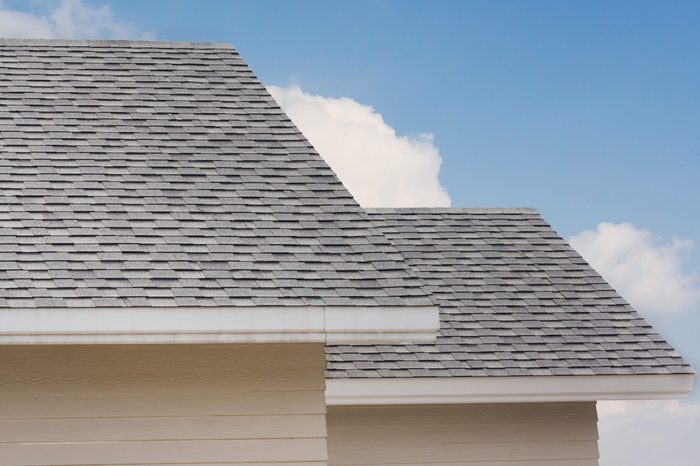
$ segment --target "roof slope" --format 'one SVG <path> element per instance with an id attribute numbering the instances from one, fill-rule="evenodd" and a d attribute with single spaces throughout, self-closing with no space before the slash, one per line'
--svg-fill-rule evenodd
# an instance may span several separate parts
<path id="1" fill-rule="evenodd" d="M 292 123 L 230 45 L 109 41 L 31 41 L 1 40 L 0 49 L 0 307 L 222 306 L 277 305 L 421 305 L 432 304 L 389 241 L 369 224 L 368 218 L 322 159 Z"/>
<path id="2" fill-rule="evenodd" d="M 393 346 L 331 346 L 327 348 L 327 377 L 332 378 L 428 377 L 547 375 L 648 374 L 693 373 L 681 357 L 532 209 L 399 209 L 395 210 L 370 210 L 371 217 L 404 255 L 429 291 L 438 299 L 441 315 L 441 329 L 436 344 Z"/>

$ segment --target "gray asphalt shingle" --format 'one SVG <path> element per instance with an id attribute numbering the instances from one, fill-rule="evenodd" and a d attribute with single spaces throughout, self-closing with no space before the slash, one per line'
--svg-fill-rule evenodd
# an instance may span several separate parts
<path id="1" fill-rule="evenodd" d="M 321 158 L 279 107 L 233 48 L 226 45 L 148 42 L 0 40 L 0 307 L 32 307 L 307 305 L 426 305 L 432 303 L 393 246 L 382 233 L 371 226 L 367 216 Z"/>
<path id="2" fill-rule="evenodd" d="M 652 374 L 692 373 L 692 369 L 668 343 L 599 276 L 533 209 L 375 209 L 368 211 L 376 226 L 394 243 L 440 306 L 441 328 L 436 343 L 415 345 L 348 345 L 327 347 L 327 378 L 436 377 L 539 375 Z"/>

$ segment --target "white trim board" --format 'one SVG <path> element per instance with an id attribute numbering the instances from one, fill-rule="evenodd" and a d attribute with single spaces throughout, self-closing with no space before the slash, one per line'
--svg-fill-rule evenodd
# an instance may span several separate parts
<path id="1" fill-rule="evenodd" d="M 692 389 L 694 376 L 690 374 L 674 375 L 604 375 L 582 376 L 533 376 L 487 377 L 419 378 L 336 379 L 326 379 L 326 405 L 436 404 L 520 402 L 548 402 L 685 398 Z"/>
<path id="2" fill-rule="evenodd" d="M 278 307 L 264 306 L 258 307 L 125 308 L 62 308 L 0 309 L 0 344 L 111 344 L 178 343 L 313 342 L 334 344 L 427 342 L 435 340 L 439 326 L 438 307 L 360 307 L 342 306 Z"/>

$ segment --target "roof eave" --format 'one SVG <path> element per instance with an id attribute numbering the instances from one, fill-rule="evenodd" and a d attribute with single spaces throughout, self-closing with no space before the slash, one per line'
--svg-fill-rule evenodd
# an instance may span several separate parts
<path id="1" fill-rule="evenodd" d="M 306 343 L 351 344 L 355 343 L 384 344 L 434 341 L 439 327 L 438 307 L 428 306 L 385 307 L 321 306 L 262 306 L 258 307 L 186 307 L 164 308 L 151 307 L 99 308 L 18 308 L 0 309 L 0 344 L 139 344 L 162 343 L 176 344 L 199 343 Z"/>
<path id="2" fill-rule="evenodd" d="M 326 403 L 330 405 L 435 404 L 546 402 L 568 402 L 579 401 L 677 399 L 685 398 L 693 388 L 694 374 L 654 374 L 650 375 L 615 375 L 464 377 L 345 379 L 327 379 L 326 384 Z"/>

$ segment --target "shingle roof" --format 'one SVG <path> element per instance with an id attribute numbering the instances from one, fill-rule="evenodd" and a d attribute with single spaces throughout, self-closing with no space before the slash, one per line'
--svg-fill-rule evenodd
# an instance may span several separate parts
<path id="1" fill-rule="evenodd" d="M 395 244 L 439 303 L 441 314 L 441 331 L 435 344 L 388 346 L 331 346 L 327 348 L 327 378 L 429 377 L 540 375 L 652 374 L 691 373 L 691 369 L 664 339 L 635 311 L 532 209 L 399 209 L 370 211 L 373 220 Z"/>
<path id="2" fill-rule="evenodd" d="M 0 40 L 0 307 L 198 306 L 281 305 L 424 305 L 432 303 L 382 232 L 372 228 L 367 217 L 319 155 L 277 105 L 235 50 L 228 45 L 121 41 L 34 41 Z"/>

